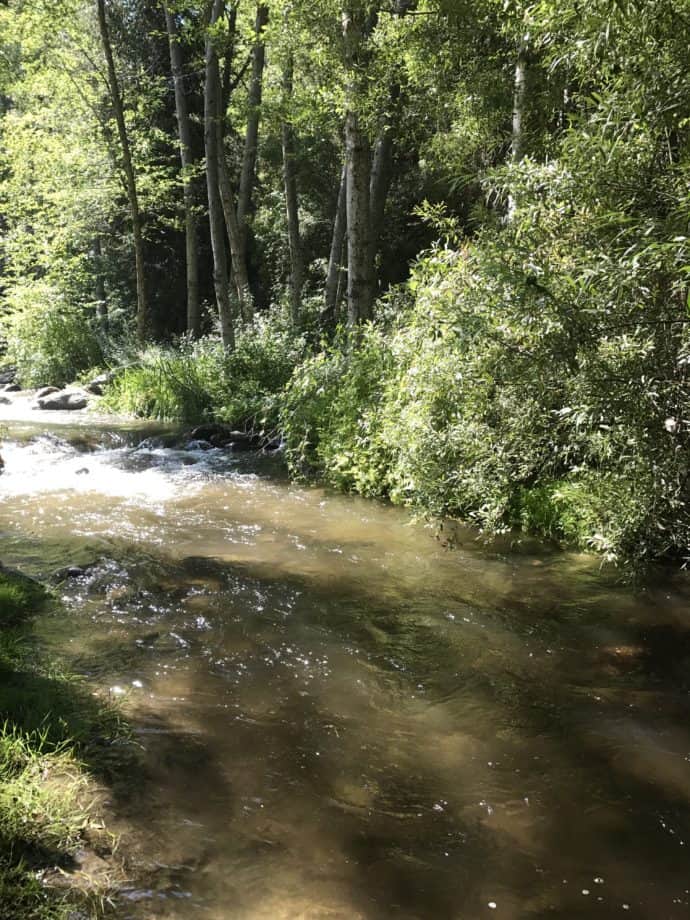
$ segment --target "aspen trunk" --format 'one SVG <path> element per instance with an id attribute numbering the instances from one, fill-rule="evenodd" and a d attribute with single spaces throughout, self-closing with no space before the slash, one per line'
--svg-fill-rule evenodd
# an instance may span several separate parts
<path id="1" fill-rule="evenodd" d="M 303 272 L 299 220 L 297 184 L 295 164 L 296 156 L 294 131 L 287 115 L 282 125 L 282 144 L 283 170 L 290 262 L 290 294 L 291 316 L 293 328 L 298 329 L 300 324 L 302 277 Z M 287 104 L 291 100 L 293 88 L 293 62 L 291 56 L 285 68 L 283 83 L 285 101 Z"/>
<path id="2" fill-rule="evenodd" d="M 374 298 L 374 276 L 369 194 L 370 174 L 370 149 L 366 138 L 360 128 L 357 113 L 347 112 L 345 132 L 346 136 L 346 154 L 347 172 L 346 195 L 348 271 L 348 325 L 354 325 L 371 318 Z"/>
<path id="3" fill-rule="evenodd" d="M 105 5 L 105 0 L 97 0 L 97 11 L 100 35 L 106 62 L 110 97 L 117 126 L 122 158 L 122 163 L 130 212 L 134 245 L 137 295 L 137 334 L 140 344 L 145 342 L 148 330 L 148 307 L 147 303 L 142 219 L 140 210 L 136 178 L 133 164 L 130 144 L 125 121 L 123 103 L 115 66 L 108 26 Z"/>
<path id="4" fill-rule="evenodd" d="M 393 150 L 394 144 L 393 127 L 389 118 L 387 118 L 375 143 L 372 160 L 370 183 L 370 203 L 371 245 L 372 249 L 371 256 L 374 283 L 380 285 L 381 279 L 377 269 L 377 257 L 380 251 L 386 204 L 393 176 Z"/>
<path id="5" fill-rule="evenodd" d="M 243 256 L 246 262 L 247 253 L 248 233 L 247 221 L 250 210 L 255 177 L 262 95 L 263 76 L 265 61 L 265 47 L 263 31 L 268 21 L 268 7 L 261 2 L 257 8 L 255 27 L 255 41 L 252 54 L 252 69 L 249 92 L 247 125 L 239 187 L 237 214 L 241 236 Z"/>
<path id="6" fill-rule="evenodd" d="M 213 277 L 223 345 L 230 349 L 234 348 L 234 331 L 230 299 L 226 250 L 222 206 L 219 191 L 220 113 L 220 81 L 218 59 L 210 33 L 206 38 L 205 55 L 204 121 L 204 132 L 209 221 L 213 259 Z M 222 14 L 223 0 L 213 0 L 209 24 L 211 28 Z"/>
<path id="7" fill-rule="evenodd" d="M 226 161 L 222 132 L 219 132 L 218 143 L 218 166 L 219 190 L 226 230 L 230 246 L 233 276 L 240 312 L 244 319 L 250 318 L 252 313 L 251 298 L 247 273 L 246 263 L 242 255 L 240 232 L 237 218 L 236 205 Z"/>
<path id="8" fill-rule="evenodd" d="M 342 25 L 345 49 L 345 63 L 348 76 L 346 91 L 345 140 L 346 158 L 346 199 L 348 266 L 348 325 L 352 326 L 371 318 L 375 292 L 370 203 L 370 147 L 366 136 L 361 127 L 358 113 L 359 101 L 363 89 L 360 85 L 361 57 L 365 27 L 361 5 L 351 1 L 342 12 Z"/>
<path id="9" fill-rule="evenodd" d="M 516 164 L 522 159 L 525 153 L 524 120 L 527 84 L 527 58 L 525 46 L 521 44 L 518 50 L 514 76 L 512 126 L 511 161 Z M 508 199 L 507 220 L 512 221 L 516 206 L 514 197 L 511 193 Z"/>
<path id="10" fill-rule="evenodd" d="M 176 19 L 166 6 L 165 15 L 170 51 L 171 70 L 173 76 L 182 174 L 185 220 L 186 275 L 187 287 L 187 331 L 195 338 L 199 336 L 201 327 L 201 317 L 199 291 L 197 236 L 197 222 L 194 206 L 194 192 L 192 174 L 193 161 L 191 125 L 187 100 L 183 82 L 183 60 Z"/>
<path id="11" fill-rule="evenodd" d="M 100 236 L 96 235 L 94 239 L 93 244 L 93 257 L 95 265 L 95 283 L 96 315 L 99 329 L 103 333 L 107 333 L 108 329 L 108 310 L 105 286 L 102 265 L 102 245 Z"/>
<path id="12" fill-rule="evenodd" d="M 527 56 L 525 46 L 521 45 L 519 49 L 515 68 L 513 102 L 511 157 L 514 163 L 520 161 L 525 154 L 524 133 L 524 121 L 527 85 Z"/>
<path id="13" fill-rule="evenodd" d="M 340 281 L 344 271 L 343 260 L 343 253 L 347 222 L 346 211 L 346 194 L 347 172 L 346 166 L 343 166 L 336 209 L 333 226 L 332 239 L 327 272 L 325 291 L 325 304 L 324 311 L 327 319 L 335 319 Z"/>

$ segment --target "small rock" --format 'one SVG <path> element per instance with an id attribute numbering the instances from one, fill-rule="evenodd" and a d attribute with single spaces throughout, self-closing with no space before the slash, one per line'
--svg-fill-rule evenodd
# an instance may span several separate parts
<path id="1" fill-rule="evenodd" d="M 12 404 L 12 400 L 9 398 L 5 396 L 0 396 L 0 404 L 4 405 L 8 405 Z"/>
<path id="2" fill-rule="evenodd" d="M 84 467 L 77 470 L 76 469 L 75 475 L 82 475 L 89 474 L 90 470 L 86 467 Z"/>
<path id="3" fill-rule="evenodd" d="M 18 392 L 22 389 L 20 385 L 15 382 L 6 384 L 3 388 L 3 392 Z"/>

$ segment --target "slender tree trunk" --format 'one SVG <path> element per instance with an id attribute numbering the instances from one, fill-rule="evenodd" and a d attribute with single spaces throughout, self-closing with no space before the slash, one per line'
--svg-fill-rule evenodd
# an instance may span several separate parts
<path id="1" fill-rule="evenodd" d="M 282 143 L 283 171 L 290 259 L 290 297 L 292 325 L 294 329 L 298 329 L 300 324 L 302 278 L 303 272 L 299 220 L 297 184 L 295 164 L 296 156 L 294 130 L 287 113 L 282 125 Z M 283 80 L 284 98 L 287 106 L 291 101 L 293 89 L 293 61 L 291 55 L 285 69 Z"/>
<path id="2" fill-rule="evenodd" d="M 219 190 L 226 230 L 230 245 L 233 275 L 241 316 L 246 319 L 251 317 L 252 309 L 246 263 L 242 255 L 242 251 L 240 233 L 236 210 L 236 203 L 225 157 L 225 150 L 222 136 L 218 137 L 219 148 L 218 153 Z"/>
<path id="3" fill-rule="evenodd" d="M 247 219 L 250 212 L 252 195 L 255 179 L 259 126 L 261 110 L 263 76 L 265 61 L 265 45 L 263 32 L 268 20 L 268 6 L 263 3 L 258 3 L 255 26 L 255 40 L 252 56 L 252 71 L 249 91 L 247 125 L 239 188 L 237 215 L 241 235 L 243 256 L 246 260 L 248 237 Z"/>
<path id="4" fill-rule="evenodd" d="M 522 159 L 525 153 L 524 120 L 527 84 L 527 56 L 525 47 L 522 43 L 518 50 L 514 76 L 512 127 L 511 161 L 516 164 Z M 516 206 L 514 197 L 511 193 L 508 198 L 507 221 L 511 221 L 514 215 Z"/>
<path id="5" fill-rule="evenodd" d="M 358 108 L 363 88 L 360 84 L 361 58 L 362 47 L 365 40 L 362 4 L 349 0 L 342 14 L 342 25 L 345 49 L 345 62 L 348 75 L 346 91 L 345 139 L 346 157 L 346 186 L 348 261 L 348 324 L 352 326 L 371 318 L 375 292 L 370 203 L 370 146 L 360 123 Z"/>
<path id="6" fill-rule="evenodd" d="M 95 285 L 96 315 L 99 329 L 103 333 L 107 333 L 108 329 L 108 310 L 102 263 L 102 245 L 100 235 L 95 235 L 93 243 L 93 257 L 95 265 Z"/>
<path id="7" fill-rule="evenodd" d="M 187 295 L 187 331 L 195 338 L 199 336 L 201 328 L 201 317 L 199 293 L 197 238 L 197 228 L 192 171 L 193 167 L 191 122 L 183 80 L 183 60 L 176 19 L 166 5 L 165 14 L 170 51 L 171 70 L 173 76 L 182 173 L 185 219 L 186 265 Z"/>
<path id="8" fill-rule="evenodd" d="M 400 95 L 400 84 L 392 84 L 390 92 L 389 111 L 384 117 L 382 126 L 374 147 L 371 170 L 370 183 L 370 200 L 372 259 L 375 272 L 376 260 L 379 251 L 384 219 L 386 203 L 392 180 L 393 174 L 394 120 L 392 113 L 396 108 Z"/>
<path id="9" fill-rule="evenodd" d="M 376 253 L 383 225 L 386 202 L 392 178 L 393 131 L 391 125 L 385 125 L 377 139 L 374 147 L 371 171 L 370 186 L 370 198 L 372 233 L 372 237 Z"/>
<path id="10" fill-rule="evenodd" d="M 344 257 L 344 246 L 347 222 L 346 206 L 347 168 L 344 164 L 342 171 L 337 203 L 333 226 L 332 239 L 327 272 L 325 291 L 325 305 L 324 312 L 327 320 L 335 320 L 340 284 L 344 271 L 343 263 Z"/>
<path id="11" fill-rule="evenodd" d="M 527 53 L 525 48 L 522 44 L 518 50 L 514 79 L 511 157 L 514 163 L 520 161 L 525 154 L 524 129 L 524 123 L 527 83 Z"/>
<path id="12" fill-rule="evenodd" d="M 374 298 L 374 279 L 369 192 L 370 168 L 370 149 L 364 133 L 360 130 L 358 117 L 355 112 L 348 112 L 346 119 L 347 186 L 346 190 L 348 254 L 348 324 L 353 325 L 371 318 Z"/>
<path id="13" fill-rule="evenodd" d="M 227 261 L 222 206 L 219 192 L 220 168 L 219 164 L 220 140 L 220 81 L 218 60 L 210 30 L 205 40 L 204 130 L 209 219 L 214 268 L 213 277 L 223 345 L 230 349 L 234 348 L 234 329 L 230 300 Z M 211 30 L 223 11 L 223 0 L 213 0 L 209 24 Z"/>
<path id="14" fill-rule="evenodd" d="M 137 330 L 138 340 L 142 343 L 146 340 L 148 328 L 148 310 L 146 290 L 143 232 L 143 223 L 140 210 L 136 178 L 132 158 L 130 143 L 125 121 L 122 97 L 117 77 L 106 15 L 105 0 L 97 0 L 97 11 L 100 35 L 107 67 L 109 92 L 117 126 L 121 150 L 123 168 L 132 226 L 135 254 L 137 298 Z"/>

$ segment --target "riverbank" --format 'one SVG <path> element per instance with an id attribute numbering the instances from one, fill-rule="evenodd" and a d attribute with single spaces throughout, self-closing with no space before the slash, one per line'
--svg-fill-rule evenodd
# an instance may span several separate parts
<path id="1" fill-rule="evenodd" d="M 99 915 L 111 889 L 123 880 L 123 867 L 115 852 L 117 839 L 106 827 L 108 787 L 120 770 L 131 769 L 131 757 L 113 755 L 113 744 L 126 738 L 125 725 L 117 711 L 45 654 L 32 633 L 32 618 L 56 606 L 56 599 L 35 581 L 0 566 L 0 919 L 14 920 L 66 920 L 75 916 L 94 917 Z"/>

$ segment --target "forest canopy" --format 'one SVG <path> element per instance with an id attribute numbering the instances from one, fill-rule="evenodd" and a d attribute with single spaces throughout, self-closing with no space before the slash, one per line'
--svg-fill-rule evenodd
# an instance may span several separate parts
<path id="1" fill-rule="evenodd" d="M 665 557 L 685 561 L 690 543 L 689 384 L 690 57 L 688 0 L 378 0 L 208 0 L 204 4 L 151 0 L 8 0 L 0 5 L 0 330 L 5 363 L 15 365 L 22 386 L 64 385 L 107 370 L 111 379 L 103 401 L 113 409 L 173 420 L 226 422 L 282 443 L 294 475 L 318 475 L 333 485 L 412 505 L 435 515 L 457 515 L 491 531 L 519 527 L 634 564 Z"/>

